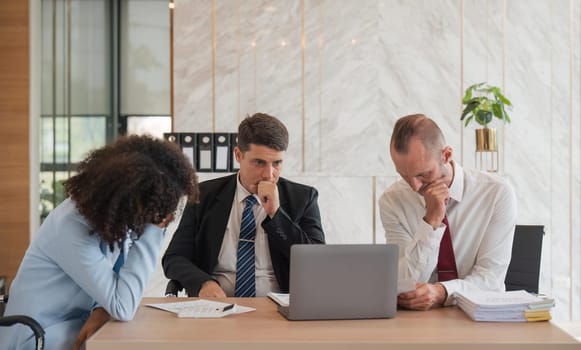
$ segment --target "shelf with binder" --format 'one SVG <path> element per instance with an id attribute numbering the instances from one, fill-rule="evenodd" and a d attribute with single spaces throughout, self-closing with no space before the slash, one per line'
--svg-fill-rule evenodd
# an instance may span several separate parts
<path id="1" fill-rule="evenodd" d="M 165 140 L 180 145 L 180 133 L 173 132 L 171 133 L 164 133 L 163 135 Z"/>
<path id="2" fill-rule="evenodd" d="M 226 172 L 230 171 L 230 160 L 231 158 L 229 152 L 231 151 L 230 142 L 230 135 L 227 133 L 215 133 L 214 136 L 214 172 Z"/>
<path id="3" fill-rule="evenodd" d="M 214 137 L 213 133 L 197 133 L 197 155 L 198 157 L 196 170 L 202 172 L 210 172 L 214 171 L 214 162 L 213 151 Z"/>
<path id="4" fill-rule="evenodd" d="M 224 172 L 235 172 L 239 170 L 239 166 L 234 156 L 234 149 L 237 143 L 237 133 L 220 132 L 212 133 L 175 132 L 164 133 L 164 139 L 177 144 L 199 173 Z"/>
<path id="5" fill-rule="evenodd" d="M 180 133 L 180 144 L 182 151 L 191 162 L 192 165 L 196 165 L 197 157 L 196 141 L 196 137 L 195 133 Z"/>

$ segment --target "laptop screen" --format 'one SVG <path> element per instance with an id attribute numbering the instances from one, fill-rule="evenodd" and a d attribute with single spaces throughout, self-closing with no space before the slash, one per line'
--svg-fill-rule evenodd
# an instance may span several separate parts
<path id="1" fill-rule="evenodd" d="M 393 244 L 356 244 L 352 245 L 292 245 L 291 250 L 290 289 L 290 305 L 288 313 L 288 319 L 347 319 L 370 318 L 387 318 L 395 316 L 397 301 L 398 246 Z"/>

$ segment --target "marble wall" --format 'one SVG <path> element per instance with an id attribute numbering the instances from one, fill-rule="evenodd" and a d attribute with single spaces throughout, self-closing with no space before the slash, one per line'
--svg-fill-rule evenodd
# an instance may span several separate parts
<path id="1" fill-rule="evenodd" d="M 288 126 L 291 136 L 284 173 L 288 178 L 315 186 L 319 190 L 324 229 L 330 243 L 383 243 L 385 239 L 377 210 L 377 198 L 397 176 L 388 154 L 388 140 L 395 120 L 403 114 L 425 112 L 439 123 L 455 153 L 455 158 L 467 168 L 475 167 L 473 127 L 464 128 L 459 119 L 463 91 L 469 84 L 484 81 L 501 86 L 514 104 L 509 125 L 497 125 L 500 139 L 500 173 L 511 181 L 518 194 L 518 224 L 540 224 L 545 226 L 540 292 L 556 296 L 557 304 L 552 316 L 557 320 L 580 319 L 581 315 L 581 149 L 581 56 L 581 5 L 579 0 L 406 0 L 244 0 L 176 0 L 173 18 L 173 36 L 174 131 L 235 131 L 239 122 L 245 115 L 260 111 L 278 116 Z"/>

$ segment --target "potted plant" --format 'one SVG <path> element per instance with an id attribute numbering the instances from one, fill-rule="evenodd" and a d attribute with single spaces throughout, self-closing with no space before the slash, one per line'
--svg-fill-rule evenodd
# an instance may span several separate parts
<path id="1" fill-rule="evenodd" d="M 483 127 L 476 129 L 476 141 L 477 151 L 482 152 L 497 151 L 496 132 L 495 128 L 489 128 L 488 124 L 492 122 L 495 117 L 506 123 L 510 123 L 510 118 L 505 108 L 512 106 L 511 102 L 502 93 L 500 88 L 483 82 L 483 83 L 474 84 L 467 88 L 462 101 L 464 108 L 460 119 L 464 122 L 466 128 L 473 120 Z"/>

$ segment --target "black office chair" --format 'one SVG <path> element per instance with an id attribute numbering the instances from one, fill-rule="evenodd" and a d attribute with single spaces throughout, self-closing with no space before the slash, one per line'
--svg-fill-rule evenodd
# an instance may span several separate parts
<path id="1" fill-rule="evenodd" d="M 544 232 L 544 226 L 538 225 L 516 225 L 513 242 L 512 251 L 512 255 L 505 280 L 505 286 L 507 291 L 520 290 L 525 290 L 532 293 L 538 293 L 539 279 L 541 259 L 542 243 Z"/>
<path id="2" fill-rule="evenodd" d="M 7 326 L 11 326 L 17 324 L 22 324 L 28 326 L 32 331 L 36 339 L 36 350 L 44 350 L 44 335 L 45 333 L 41 325 L 34 319 L 28 316 L 22 315 L 18 315 L 4 316 L 4 312 L 5 306 L 8 300 L 8 295 L 0 295 L 0 327 Z"/>

